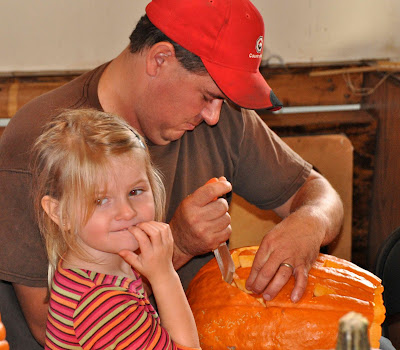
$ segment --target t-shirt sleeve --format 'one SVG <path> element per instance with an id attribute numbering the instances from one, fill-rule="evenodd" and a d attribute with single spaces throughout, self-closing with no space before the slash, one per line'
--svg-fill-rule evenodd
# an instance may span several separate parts
<path id="1" fill-rule="evenodd" d="M 108 348 L 119 349 L 139 348 L 148 349 L 169 349 L 173 350 L 186 349 L 190 348 L 180 346 L 174 343 L 167 332 L 161 325 L 158 315 L 147 299 L 141 295 L 129 293 L 118 287 L 109 287 L 102 285 L 92 289 L 82 297 L 75 311 L 73 323 L 77 338 L 83 349 L 104 349 Z"/>
<path id="2" fill-rule="evenodd" d="M 235 192 L 257 206 L 263 209 L 273 209 L 283 204 L 303 185 L 310 173 L 312 165 L 307 162 L 296 153 L 268 127 L 254 111 L 248 110 L 242 110 L 243 120 L 243 134 L 240 140 L 239 155 L 236 168 L 234 181 L 235 185 Z"/>

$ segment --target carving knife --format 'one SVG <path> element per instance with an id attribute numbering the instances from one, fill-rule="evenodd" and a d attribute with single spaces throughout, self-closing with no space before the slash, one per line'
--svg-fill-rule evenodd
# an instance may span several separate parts
<path id="1" fill-rule="evenodd" d="M 227 283 L 231 284 L 233 280 L 233 275 L 235 271 L 235 266 L 226 242 L 222 242 L 220 246 L 213 251 L 216 259 L 223 278 Z M 218 182 L 218 178 L 212 178 L 205 184 L 216 182 Z M 214 199 L 215 200 L 218 198 Z"/>
<path id="2" fill-rule="evenodd" d="M 233 275 L 235 271 L 235 266 L 228 248 L 226 242 L 223 242 L 217 249 L 213 250 L 215 256 L 219 267 L 223 278 L 227 283 L 231 284 L 233 280 Z"/>

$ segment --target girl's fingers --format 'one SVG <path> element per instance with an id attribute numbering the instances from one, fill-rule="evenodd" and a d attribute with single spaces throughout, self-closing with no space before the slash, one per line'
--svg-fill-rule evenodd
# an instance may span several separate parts
<path id="1" fill-rule="evenodd" d="M 136 266 L 138 261 L 138 255 L 135 253 L 131 251 L 127 250 L 123 250 L 118 253 L 126 262 L 132 266 Z"/>
<path id="2" fill-rule="evenodd" d="M 151 249 L 152 245 L 152 244 L 146 232 L 141 229 L 141 228 L 137 226 L 133 226 L 128 229 L 138 242 L 139 246 L 141 250 L 142 251 L 147 249 Z"/>
<path id="3" fill-rule="evenodd" d="M 168 244 L 170 241 L 170 235 L 172 236 L 172 233 L 170 234 L 170 229 L 168 224 L 163 223 L 159 222 L 152 221 L 150 222 L 143 222 L 137 225 L 142 230 L 148 235 L 153 246 L 159 246 L 157 245 Z"/>

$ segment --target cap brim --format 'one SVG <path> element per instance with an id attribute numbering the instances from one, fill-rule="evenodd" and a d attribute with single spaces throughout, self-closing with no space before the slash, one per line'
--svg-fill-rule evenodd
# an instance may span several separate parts
<path id="1" fill-rule="evenodd" d="M 264 109 L 275 110 L 279 110 L 283 105 L 275 95 L 262 75 L 259 71 L 255 72 L 243 71 L 233 69 L 219 65 L 202 58 L 202 60 L 208 72 L 222 92 L 233 102 L 239 106 L 246 109 L 254 109 L 259 110 Z"/>

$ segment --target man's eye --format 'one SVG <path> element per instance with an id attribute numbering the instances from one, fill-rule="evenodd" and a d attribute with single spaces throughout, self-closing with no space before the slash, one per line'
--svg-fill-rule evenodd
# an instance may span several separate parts
<path id="1" fill-rule="evenodd" d="M 107 198 L 100 198 L 96 200 L 96 205 L 100 206 L 106 204 L 108 200 Z"/>
<path id="2" fill-rule="evenodd" d="M 129 196 L 136 196 L 141 194 L 142 192 L 143 194 L 143 190 L 141 189 L 135 189 L 131 191 L 130 190 Z"/>

